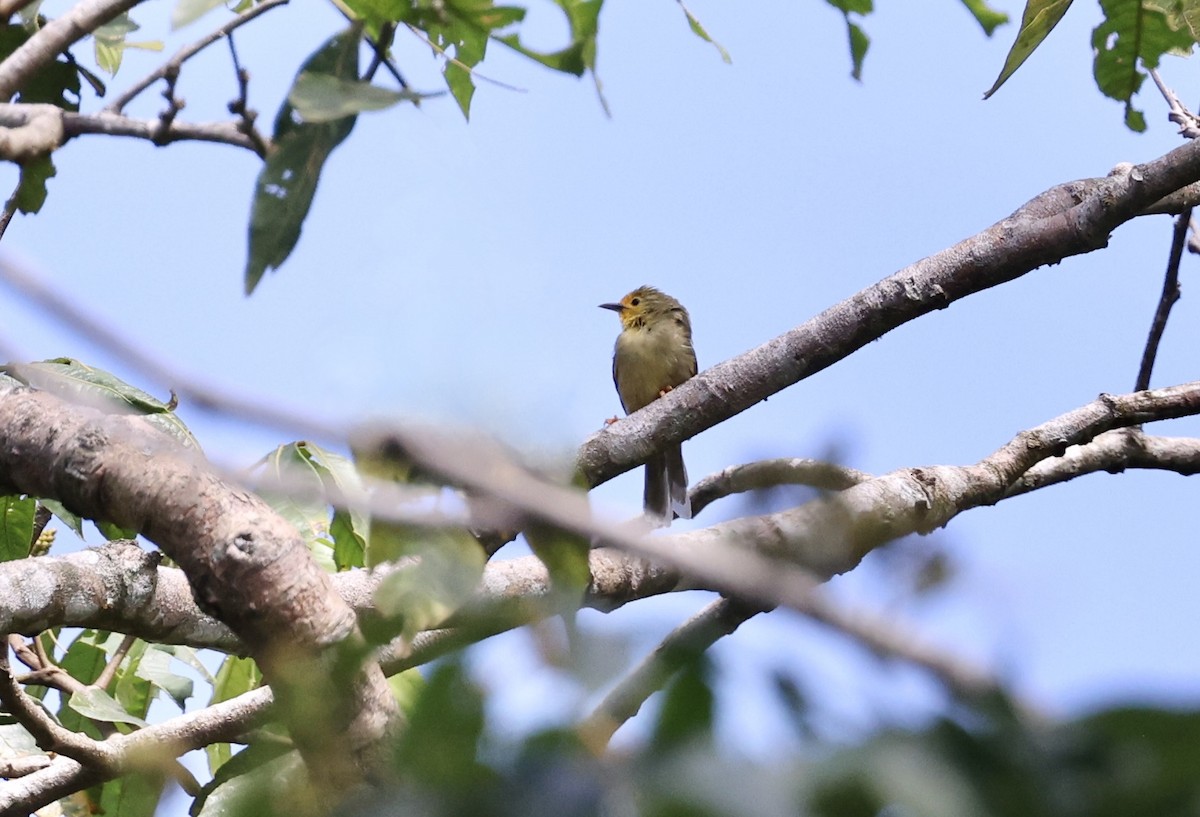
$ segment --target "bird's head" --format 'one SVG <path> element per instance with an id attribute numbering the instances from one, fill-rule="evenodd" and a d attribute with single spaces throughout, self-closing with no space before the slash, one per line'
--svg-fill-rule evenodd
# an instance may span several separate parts
<path id="1" fill-rule="evenodd" d="M 679 307 L 679 303 L 673 298 L 650 286 L 642 286 L 625 295 L 619 302 L 602 304 L 599 307 L 616 311 L 624 329 L 646 323 L 646 319 L 659 314 L 665 314 Z"/>

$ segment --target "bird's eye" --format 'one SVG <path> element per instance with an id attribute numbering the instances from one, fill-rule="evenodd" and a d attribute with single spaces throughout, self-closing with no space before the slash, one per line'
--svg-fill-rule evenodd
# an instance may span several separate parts
<path id="1" fill-rule="evenodd" d="M 630 302 L 631 306 L 638 306 L 640 302 L 640 298 L 633 298 Z"/>

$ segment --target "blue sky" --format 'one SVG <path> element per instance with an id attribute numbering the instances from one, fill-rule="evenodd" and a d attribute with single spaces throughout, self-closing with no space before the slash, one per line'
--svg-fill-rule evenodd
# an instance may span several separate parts
<path id="1" fill-rule="evenodd" d="M 982 101 L 1016 32 L 1011 24 L 989 41 L 957 3 L 886 3 L 864 23 L 873 40 L 861 85 L 851 80 L 843 22 L 825 3 L 696 1 L 691 7 L 733 57 L 732 66 L 690 32 L 675 2 L 607 4 L 602 16 L 598 66 L 613 116 L 606 119 L 589 81 L 554 75 L 495 47 L 481 72 L 524 91 L 479 84 L 469 125 L 448 98 L 365 116 L 327 166 L 297 251 L 247 299 L 241 295 L 248 209 L 258 159 L 229 147 L 183 144 L 160 149 L 145 143 L 86 137 L 60 150 L 45 211 L 13 221 L 0 250 L 25 260 L 129 337 L 189 375 L 346 426 L 363 417 L 432 418 L 489 427 L 536 454 L 565 457 L 619 407 L 608 369 L 618 322 L 596 306 L 647 282 L 680 298 L 691 311 L 701 369 L 754 347 L 863 287 L 994 223 L 1048 186 L 1161 155 L 1179 142 L 1157 96 L 1143 95 L 1150 131 L 1132 135 L 1091 80 L 1090 30 L 1100 18 L 1095 4 L 1076 4 L 1049 40 L 991 101 Z M 691 478 L 762 456 L 830 456 L 867 471 L 978 461 L 1020 431 L 1109 392 L 1131 389 L 1165 264 L 1172 221 L 1156 216 L 1120 228 L 1107 250 L 1043 269 L 900 328 L 836 365 L 684 445 Z M 936 535 L 962 571 L 947 591 L 915 601 L 887 584 L 877 557 L 830 585 L 837 597 L 908 620 L 925 636 L 994 668 L 1035 703 L 1063 715 L 1121 699 L 1192 703 L 1200 696 L 1200 668 L 1189 645 L 1200 606 L 1193 584 L 1200 565 L 1188 520 L 1196 484 L 1177 475 L 1096 476 L 967 514 Z M 738 705 L 726 714 L 736 743 L 751 753 L 785 740 L 762 693 L 763 668 L 793 671 L 832 713 L 831 730 L 851 730 L 881 711 L 904 718 L 927 710 L 938 697 L 916 672 L 881 664 L 786 612 L 749 623 L 716 651 Z M 252 73 L 250 102 L 269 124 L 298 64 L 340 24 L 331 6 L 296 2 L 237 33 L 240 57 Z M 0 296 L 0 338 L 30 360 L 66 354 L 123 372 L 123 367 L 6 293 Z M 558 680 L 530 680 L 510 657 L 527 647 L 517 636 L 478 659 L 493 680 L 499 720 L 515 726 Z M 1197 323 L 1189 259 L 1153 383 L 1163 386 L 1196 378 Z M 234 91 L 226 50 L 217 46 L 186 67 L 180 85 L 189 119 L 219 119 Z M 707 599 L 692 593 L 585 620 L 594 629 L 616 628 L 646 647 Z M 250 463 L 282 438 L 189 410 L 180 409 L 215 460 Z M 595 491 L 596 505 L 620 519 L 640 506 L 641 474 L 629 474 Z M 440 86 L 428 48 L 411 40 L 398 48 L 399 61 L 418 89 Z M 531 9 L 529 38 L 553 48 L 566 33 L 548 1 Z M 122 89 L 164 58 L 131 52 L 112 86 Z M 167 37 L 164 4 L 136 11 L 145 38 Z M 217 14 L 167 39 L 169 52 L 218 23 Z M 1161 434 L 1200 435 L 1200 421 L 1155 427 Z M 707 525 L 738 509 L 732 502 L 707 511 L 695 524 Z M 151 116 L 161 104 L 151 91 L 132 110 Z M 1163 69 L 1168 81 L 1189 78 L 1177 59 Z M 993 4 L 1019 20 L 1019 2 Z"/>

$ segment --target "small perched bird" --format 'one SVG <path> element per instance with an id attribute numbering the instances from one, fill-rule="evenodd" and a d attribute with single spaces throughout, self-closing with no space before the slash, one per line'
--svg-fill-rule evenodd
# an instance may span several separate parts
<path id="1" fill-rule="evenodd" d="M 696 374 L 697 362 L 693 347 L 689 314 L 680 302 L 652 287 L 644 286 L 629 293 L 617 303 L 600 304 L 600 308 L 617 311 L 623 328 L 615 343 L 613 363 L 613 378 L 623 407 L 627 414 L 635 412 Z M 669 523 L 673 516 L 691 518 L 687 475 L 682 456 L 681 447 L 677 445 L 647 461 L 645 472 L 644 509 Z"/>

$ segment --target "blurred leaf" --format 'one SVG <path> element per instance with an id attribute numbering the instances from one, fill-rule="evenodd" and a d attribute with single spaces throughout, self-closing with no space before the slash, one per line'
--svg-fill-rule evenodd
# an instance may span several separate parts
<path id="1" fill-rule="evenodd" d="M 423 692 L 425 685 L 424 677 L 418 668 L 413 668 L 393 675 L 388 678 L 389 685 L 402 713 L 410 713 Z"/>
<path id="2" fill-rule="evenodd" d="M 338 570 L 364 566 L 365 555 L 370 526 L 369 515 L 357 498 L 365 495 L 365 487 L 356 467 L 350 459 L 309 442 L 297 443 L 299 452 L 315 470 L 323 485 L 338 501 L 339 506 L 335 511 L 328 531 L 334 542 L 334 560 Z"/>
<path id="3" fill-rule="evenodd" d="M 991 88 L 984 93 L 984 100 L 993 95 L 1024 62 L 1061 20 L 1071 5 L 1072 0 L 1027 0 L 1020 28 L 999 75 Z"/>
<path id="4" fill-rule="evenodd" d="M 76 692 L 70 696 L 69 705 L 72 709 L 80 714 L 95 720 L 117 723 L 126 723 L 144 727 L 148 725 L 146 721 L 126 711 L 124 707 L 104 690 L 88 687 Z"/>
<path id="5" fill-rule="evenodd" d="M 546 567 L 550 583 L 550 603 L 554 612 L 562 616 L 568 627 L 569 633 L 573 634 L 575 614 L 583 602 L 585 593 L 592 580 L 589 560 L 590 544 L 587 538 L 534 522 L 523 533 L 532 551 Z"/>
<path id="6" fill-rule="evenodd" d="M 393 91 L 366 82 L 346 80 L 331 75 L 303 72 L 296 78 L 288 97 L 288 101 L 303 120 L 309 123 L 327 123 L 365 111 L 382 110 L 401 102 L 415 102 L 427 96 L 407 90 Z"/>
<path id="7" fill-rule="evenodd" d="M 680 7 L 683 11 L 688 21 L 689 26 L 694 34 L 715 47 L 721 56 L 722 60 L 727 64 L 731 64 L 732 61 L 729 53 L 721 44 L 711 37 L 699 20 L 681 0 L 678 0 Z"/>
<path id="8" fill-rule="evenodd" d="M 57 358 L 40 362 L 7 367 L 8 373 L 27 385 L 51 393 L 68 401 L 90 406 L 110 413 L 143 415 L 148 423 L 172 437 L 186 448 L 200 450 L 199 444 L 186 426 L 169 406 L 151 395 L 123 381 L 106 371 L 88 366 L 77 360 L 69 358 Z"/>
<path id="9" fill-rule="evenodd" d="M 136 48 L 141 50 L 162 51 L 163 43 L 156 41 L 128 42 L 127 36 L 141 27 L 131 20 L 127 13 L 122 13 L 93 31 L 96 63 L 105 71 L 112 75 L 116 74 L 122 62 L 124 51 L 128 48 Z"/>
<path id="10" fill-rule="evenodd" d="M 652 747 L 655 752 L 667 752 L 694 741 L 711 737 L 714 713 L 714 695 L 708 680 L 710 665 L 708 660 L 702 653 L 685 664 L 664 692 L 664 698 L 652 739 Z"/>
<path id="11" fill-rule="evenodd" d="M 55 105 L 69 111 L 78 112 L 81 88 L 79 69 L 64 56 L 55 60 L 43 65 L 23 86 L 15 101 L 19 103 L 43 103 Z M 21 24 L 0 24 L 0 60 L 5 59 L 29 38 L 31 31 Z"/>
<path id="12" fill-rule="evenodd" d="M 306 813 L 306 809 L 289 810 L 289 803 L 277 796 L 280 788 L 292 787 L 297 793 L 306 790 L 298 779 L 301 768 L 299 754 L 292 752 L 286 740 L 253 742 L 230 758 L 214 772 L 213 777 L 194 800 L 189 812 L 194 817 L 270 817 L 287 814 Z"/>
<path id="13" fill-rule="evenodd" d="M 832 6 L 842 12 L 846 22 L 849 43 L 852 60 L 852 77 L 857 80 L 861 80 L 863 64 L 870 42 L 869 37 L 858 23 L 852 19 L 852 15 L 862 16 L 873 12 L 873 0 L 825 0 Z"/>
<path id="14" fill-rule="evenodd" d="M 47 154 L 27 161 L 20 165 L 20 182 L 15 193 L 15 201 L 17 208 L 21 213 L 30 214 L 39 212 L 47 197 L 46 181 L 57 174 L 51 156 Z"/>
<path id="15" fill-rule="evenodd" d="M 37 505 L 36 500 L 30 497 L 10 496 L 0 496 L 0 562 L 4 562 L 28 557 L 33 540 L 34 520 Z"/>
<path id="16" fill-rule="evenodd" d="M 517 34 L 498 36 L 498 40 L 524 55 L 554 70 L 579 76 L 589 70 L 594 71 L 596 55 L 596 37 L 598 29 L 598 19 L 603 0 L 555 0 L 566 15 L 570 33 L 570 43 L 562 49 L 554 52 L 540 52 L 524 46 Z"/>
<path id="17" fill-rule="evenodd" d="M 96 813 L 124 817 L 154 817 L 162 794 L 165 780 L 162 774 L 142 771 L 135 771 L 105 783 L 100 789 L 101 793 L 97 800 Z"/>
<path id="18" fill-rule="evenodd" d="M 314 556 L 329 557 L 329 511 L 324 496 L 324 484 L 318 466 L 312 462 L 306 451 L 307 443 L 300 441 L 279 446 L 265 458 L 265 483 L 260 486 L 258 492 L 276 512 L 296 528 Z M 323 555 L 318 553 L 318 548 L 327 551 Z"/>
<path id="19" fill-rule="evenodd" d="M 171 14 L 170 23 L 172 30 L 177 30 L 197 20 L 213 9 L 225 5 L 226 0 L 177 0 Z"/>
<path id="20" fill-rule="evenodd" d="M 402 777 L 410 779 L 442 794 L 448 799 L 453 796 L 468 797 L 472 791 L 477 791 L 487 772 L 478 762 L 477 753 L 484 726 L 483 700 L 480 692 L 457 662 L 449 662 L 434 668 L 412 710 L 407 729 L 402 733 L 397 746 L 397 759 Z"/>
<path id="21" fill-rule="evenodd" d="M 468 531 L 456 529 L 429 529 L 377 521 L 373 522 L 369 541 L 368 562 L 372 565 L 379 564 L 378 558 L 385 555 L 390 562 L 403 557 L 415 558 L 415 562 L 391 573 L 383 579 L 374 596 L 376 613 L 393 621 L 387 629 L 369 632 L 369 637 L 377 641 L 389 639 L 399 632 L 407 637 L 440 624 L 474 594 L 483 572 L 486 555 L 476 539 Z"/>
<path id="22" fill-rule="evenodd" d="M 311 206 L 323 165 L 335 147 L 348 137 L 357 119 L 351 116 L 320 124 L 302 121 L 290 102 L 285 101 L 275 119 L 274 146 L 257 178 L 250 222 L 248 257 L 245 273 L 245 292 L 251 294 L 267 270 L 280 267 L 298 242 L 304 220 Z M 361 24 L 357 24 L 328 41 L 304 63 L 297 75 L 326 75 L 346 81 L 358 81 L 358 49 L 362 34 Z"/>
<path id="23" fill-rule="evenodd" d="M 981 26 L 990 38 L 998 27 L 1009 22 L 1008 14 L 992 9 L 984 0 L 962 0 L 963 4 Z"/>
<path id="24" fill-rule="evenodd" d="M 1145 130 L 1144 115 L 1132 106 L 1132 97 L 1136 94 L 1147 75 L 1138 65 L 1139 61 L 1147 69 L 1157 67 L 1161 56 L 1170 53 L 1181 55 L 1189 53 L 1196 42 L 1187 30 L 1174 27 L 1163 13 L 1138 0 L 1100 0 L 1106 20 L 1094 29 L 1092 42 L 1095 53 L 1094 72 L 1098 87 L 1106 95 L 1125 104 L 1126 127 L 1139 132 Z"/>

